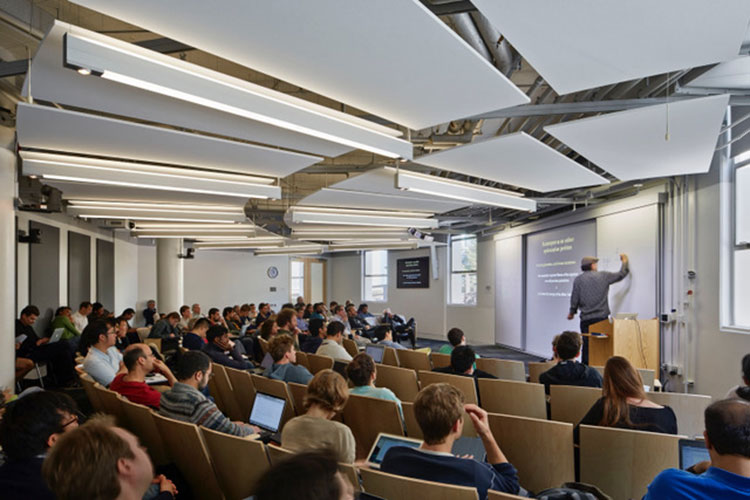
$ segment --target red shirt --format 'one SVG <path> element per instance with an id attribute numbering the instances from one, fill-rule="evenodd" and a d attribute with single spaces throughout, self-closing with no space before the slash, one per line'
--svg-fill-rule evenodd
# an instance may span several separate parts
<path id="1" fill-rule="evenodd" d="M 109 389 L 114 391 L 124 396 L 129 400 L 135 403 L 141 404 L 155 409 L 159 409 L 160 403 L 161 393 L 154 389 L 144 382 L 130 382 L 122 380 L 127 373 L 123 373 L 116 376 L 114 380 L 110 383 Z"/>

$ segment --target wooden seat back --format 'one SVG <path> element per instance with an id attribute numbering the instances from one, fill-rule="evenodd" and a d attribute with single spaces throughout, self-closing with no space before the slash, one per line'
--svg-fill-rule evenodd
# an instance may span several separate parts
<path id="1" fill-rule="evenodd" d="M 263 393 L 280 398 L 286 399 L 286 403 L 280 427 L 280 430 L 286 422 L 295 416 L 295 408 L 293 400 L 285 382 L 264 377 L 256 374 L 251 375 L 256 392 Z"/>
<path id="2" fill-rule="evenodd" d="M 476 488 L 427 481 L 386 473 L 372 469 L 363 468 L 359 470 L 362 477 L 364 491 L 382 498 L 390 500 L 412 500 L 418 498 L 423 498 L 433 500 L 478 500 L 478 494 Z"/>
<path id="3" fill-rule="evenodd" d="M 479 393 L 483 408 L 490 413 L 499 413 L 541 419 L 546 419 L 546 398 L 543 385 L 533 383 L 491 379 L 478 379 Z"/>
<path id="4" fill-rule="evenodd" d="M 528 362 L 529 381 L 533 383 L 539 383 L 539 376 L 546 371 L 555 366 L 556 362 L 552 361 L 547 361 L 543 362 Z"/>
<path id="5" fill-rule="evenodd" d="M 304 367 L 310 371 L 310 367 L 308 361 L 308 357 L 307 359 L 308 354 L 302 351 L 296 351 L 295 355 L 296 357 L 296 364 Z"/>
<path id="6" fill-rule="evenodd" d="M 417 351 L 406 349 L 395 350 L 400 366 L 404 368 L 408 368 L 419 371 L 419 370 L 430 371 L 432 368 L 430 361 L 429 353 L 422 351 Z"/>
<path id="7" fill-rule="evenodd" d="M 345 349 L 352 358 L 359 354 L 359 350 L 355 341 L 344 337 L 342 344 Z"/>
<path id="8" fill-rule="evenodd" d="M 275 465 L 288 458 L 295 455 L 295 452 L 290 451 L 275 445 L 269 444 L 267 450 L 268 455 L 271 465 Z M 361 486 L 357 469 L 353 464 L 348 464 L 339 462 L 338 465 L 340 471 L 350 482 L 356 491 L 361 491 Z"/>
<path id="9" fill-rule="evenodd" d="M 267 471 L 270 466 L 264 445 L 261 441 L 246 439 L 211 430 L 201 427 L 200 431 L 217 475 L 218 481 L 228 500 L 240 500 L 250 497 L 255 494 L 260 477 Z"/>
<path id="10" fill-rule="evenodd" d="M 670 406 L 676 415 L 678 432 L 690 437 L 701 436 L 705 428 L 704 413 L 705 408 L 711 404 L 712 400 L 711 396 L 705 395 L 663 392 L 652 392 L 648 394 L 648 398 L 655 403 L 664 406 Z"/>
<path id="11" fill-rule="evenodd" d="M 382 399 L 356 395 L 350 395 L 343 411 L 343 422 L 351 429 L 356 441 L 357 449 L 356 455 L 358 460 L 365 459 L 377 436 L 381 432 L 397 435 L 404 435 L 402 423 L 396 402 Z"/>
<path id="12" fill-rule="evenodd" d="M 657 474 L 666 469 L 679 467 L 679 441 L 683 436 L 605 427 L 580 425 L 580 482 L 596 485 L 616 500 L 644 497 L 648 486 Z"/>
<path id="13" fill-rule="evenodd" d="M 93 388 L 98 392 L 103 412 L 108 414 L 114 417 L 118 425 L 124 425 L 124 423 L 122 408 L 122 399 L 118 393 L 107 389 L 97 383 L 96 383 Z"/>
<path id="14" fill-rule="evenodd" d="M 520 499 L 529 498 L 527 497 L 523 497 L 516 495 L 497 491 L 493 490 L 489 490 L 487 500 L 503 500 L 510 499 L 508 500 Z"/>
<path id="15" fill-rule="evenodd" d="M 441 353 L 437 352 L 431 352 L 430 356 L 433 368 L 442 368 L 450 366 L 451 356 L 450 354 Z"/>
<path id="16" fill-rule="evenodd" d="M 378 387 L 385 387 L 391 390 L 402 401 L 413 401 L 420 390 L 416 372 L 410 369 L 387 365 L 379 364 L 376 367 L 376 376 L 375 385 Z"/>
<path id="17" fill-rule="evenodd" d="M 477 358 L 476 363 L 477 369 L 487 372 L 503 380 L 510 380 L 526 382 L 526 372 L 523 362 L 517 361 L 492 358 Z"/>
<path id="18" fill-rule="evenodd" d="M 518 471 L 520 482 L 526 489 L 537 492 L 549 488 L 558 487 L 566 482 L 575 481 L 573 435 L 574 426 L 570 424 L 539 419 L 489 413 L 489 427 L 501 447 L 508 460 Z"/>
<path id="19" fill-rule="evenodd" d="M 384 353 L 382 363 L 386 365 L 399 367 L 400 366 L 398 358 L 396 353 L 396 349 L 389 347 L 384 347 Z"/>
<path id="20" fill-rule="evenodd" d="M 91 376 L 84 372 L 85 373 L 79 374 L 79 379 L 86 395 L 92 407 L 95 412 L 104 412 L 105 410 L 98 392 L 94 387 L 96 383 Z"/>
<path id="21" fill-rule="evenodd" d="M 295 410 L 296 415 L 301 415 L 305 413 L 304 406 L 304 398 L 306 394 L 307 390 L 307 386 L 303 384 L 291 382 L 287 382 L 287 388 L 292 398 Z"/>
<path id="22" fill-rule="evenodd" d="M 455 387 L 463 393 L 464 397 L 465 403 L 478 404 L 479 400 L 477 393 L 475 379 L 472 377 L 420 370 L 418 373 L 422 389 L 435 383 L 446 383 Z"/>
<path id="23" fill-rule="evenodd" d="M 653 389 L 656 377 L 653 369 L 636 368 L 640 375 L 644 385 L 646 385 Z M 603 376 L 604 372 L 604 366 L 590 366 L 595 369 Z"/>
<path id="24" fill-rule="evenodd" d="M 269 343 L 268 341 L 259 336 L 258 335 L 257 339 L 260 345 L 262 352 L 264 356 L 268 353 Z"/>
<path id="25" fill-rule="evenodd" d="M 243 415 L 236 397 L 234 390 L 224 366 L 217 363 L 212 363 L 213 377 L 217 389 L 221 395 L 221 400 L 223 404 L 222 410 L 229 419 L 233 420 L 243 420 Z"/>
<path id="26" fill-rule="evenodd" d="M 567 422 L 577 425 L 586 414 L 596 401 L 602 397 L 602 389 L 598 388 L 578 386 L 556 385 L 550 385 L 550 415 L 552 420 L 563 422 Z"/>
<path id="27" fill-rule="evenodd" d="M 307 356 L 309 367 L 310 372 L 314 375 L 320 371 L 327 369 L 332 369 L 334 364 L 334 360 L 332 357 L 314 354 L 308 354 Z"/>
<path id="28" fill-rule="evenodd" d="M 162 339 L 160 338 L 147 338 L 142 341 L 147 345 L 152 346 L 161 354 Z"/>
<path id="29" fill-rule="evenodd" d="M 255 396 L 255 390 L 250 373 L 244 370 L 240 370 L 228 367 L 224 367 L 227 375 L 232 386 L 233 394 L 242 417 L 240 420 L 246 422 L 248 420 Z"/>
<path id="30" fill-rule="evenodd" d="M 154 464 L 158 466 L 169 464 L 170 460 L 162 438 L 154 420 L 152 410 L 145 406 L 123 399 L 122 404 L 123 413 L 128 423 L 128 427 L 135 435 L 139 437 L 140 442 L 145 446 Z"/>

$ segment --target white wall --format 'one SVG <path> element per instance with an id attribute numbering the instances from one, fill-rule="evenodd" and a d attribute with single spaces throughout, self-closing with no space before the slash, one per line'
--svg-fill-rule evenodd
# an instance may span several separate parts
<path id="1" fill-rule="evenodd" d="M 155 244 L 151 241 L 146 240 L 138 242 L 137 255 L 137 300 L 135 306 L 136 313 L 135 324 L 140 325 L 144 324 L 142 313 L 146 306 L 147 301 L 152 299 L 156 301 L 156 249 Z"/>
<path id="2" fill-rule="evenodd" d="M 116 234 L 114 241 L 114 263 L 115 267 L 114 280 L 114 298 L 115 302 L 114 307 L 115 314 L 121 314 L 123 310 L 130 307 L 135 308 L 139 298 L 138 291 L 138 246 L 136 238 L 130 238 L 123 233 L 121 234 Z"/>
<path id="3" fill-rule="evenodd" d="M 524 309 L 523 308 L 525 291 L 524 286 L 524 259 L 523 236 L 518 236 L 496 241 L 495 262 L 496 291 L 495 300 L 496 305 L 495 316 L 495 339 L 497 343 L 516 348 L 523 348 Z"/>

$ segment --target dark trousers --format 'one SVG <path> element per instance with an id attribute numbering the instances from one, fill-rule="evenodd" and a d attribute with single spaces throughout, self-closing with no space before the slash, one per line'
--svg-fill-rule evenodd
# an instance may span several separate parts
<path id="1" fill-rule="evenodd" d="M 35 347 L 28 357 L 36 363 L 48 363 L 54 378 L 59 385 L 66 385 L 74 381 L 76 376 L 74 365 L 74 359 L 72 355 L 67 341 L 62 340 L 55 343 L 48 343 Z"/>
<path id="2" fill-rule="evenodd" d="M 590 325 L 594 324 L 607 319 L 606 317 L 604 318 L 597 318 L 593 319 L 581 320 L 580 325 L 580 333 L 589 333 L 589 329 Z M 582 357 L 581 362 L 586 365 L 590 364 L 589 363 L 589 338 L 584 336 L 582 339 L 583 343 L 582 350 Z"/>

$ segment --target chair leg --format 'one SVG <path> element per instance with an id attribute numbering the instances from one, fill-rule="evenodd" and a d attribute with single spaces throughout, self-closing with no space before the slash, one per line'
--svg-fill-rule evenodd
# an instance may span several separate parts
<path id="1" fill-rule="evenodd" d="M 35 368 L 39 382 L 40 385 L 42 389 L 46 388 L 44 386 L 43 378 L 41 374 L 41 371 L 38 364 L 35 363 Z"/>

